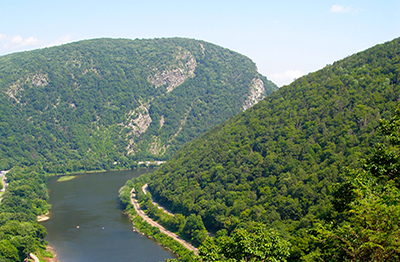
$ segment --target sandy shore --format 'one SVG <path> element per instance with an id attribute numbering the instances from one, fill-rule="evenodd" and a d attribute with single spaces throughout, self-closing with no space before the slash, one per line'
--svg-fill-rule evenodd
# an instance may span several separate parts
<path id="1" fill-rule="evenodd" d="M 53 256 L 53 258 L 45 258 L 46 260 L 46 262 L 59 262 L 57 258 L 57 255 L 54 249 L 52 249 L 54 248 L 48 245 L 46 248 L 46 251 L 50 252 Z"/>

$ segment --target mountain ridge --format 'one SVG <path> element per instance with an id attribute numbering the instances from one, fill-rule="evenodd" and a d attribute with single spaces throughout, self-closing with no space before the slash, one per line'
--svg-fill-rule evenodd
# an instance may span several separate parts
<path id="1" fill-rule="evenodd" d="M 248 110 L 239 114 L 209 131 L 177 152 L 175 156 L 152 174 L 149 188 L 155 200 L 171 210 L 186 215 L 195 214 L 200 215 L 207 229 L 213 231 L 224 229 L 230 231 L 237 227 L 243 227 L 251 221 L 263 222 L 269 227 L 277 228 L 293 245 L 292 256 L 293 262 L 306 257 L 313 244 L 309 231 L 315 223 L 332 212 L 330 187 L 343 179 L 343 167 L 348 166 L 356 168 L 361 164 L 357 161 L 361 155 L 368 155 L 371 147 L 377 140 L 374 134 L 380 118 L 389 118 L 398 104 L 400 89 L 400 37 L 389 42 L 378 45 L 327 66 L 320 70 L 302 77 L 273 93 Z"/>
<path id="2" fill-rule="evenodd" d="M 0 101 L 2 105 L 0 122 L 4 122 L 3 137 L 0 146 L 5 156 L 0 166 L 6 169 L 21 161 L 29 165 L 36 164 L 47 172 L 65 172 L 88 170 L 135 167 L 137 161 L 152 160 L 166 160 L 184 143 L 196 137 L 216 124 L 253 105 L 278 87 L 257 72 L 255 64 L 248 58 L 238 53 L 203 41 L 179 38 L 147 39 L 137 40 L 104 38 L 76 42 L 59 46 L 8 55 L 0 57 Z M 12 130 L 23 129 L 13 135 L 6 132 L 7 125 Z M 16 153 L 11 151 L 9 143 L 17 147 Z"/>

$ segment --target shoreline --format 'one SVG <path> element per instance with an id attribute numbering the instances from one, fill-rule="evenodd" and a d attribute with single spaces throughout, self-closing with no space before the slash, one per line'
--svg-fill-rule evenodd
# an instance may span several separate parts
<path id="1" fill-rule="evenodd" d="M 155 227 L 159 228 L 160 232 L 167 235 L 171 237 L 176 241 L 183 245 L 184 247 L 190 251 L 193 251 L 197 256 L 198 254 L 198 249 L 196 248 L 188 242 L 186 241 L 176 234 L 166 229 L 155 221 L 149 217 L 143 211 L 140 207 L 138 200 L 136 199 L 135 188 L 133 188 L 130 192 L 131 202 L 138 216 L 142 217 L 143 221 L 144 220 L 152 226 Z M 136 229 L 134 230 L 139 232 L 139 230 L 135 228 Z M 133 226 L 134 228 L 134 223 Z"/>
<path id="2" fill-rule="evenodd" d="M 132 169 L 128 168 L 124 169 L 119 169 L 103 170 L 99 170 L 81 171 L 74 172 L 58 173 L 48 173 L 44 175 L 48 177 L 57 176 L 73 175 L 88 174 L 100 173 L 109 172 L 128 171 L 140 169 L 154 168 L 158 168 L 162 163 L 154 167 L 145 166 Z"/>
<path id="3" fill-rule="evenodd" d="M 46 247 L 46 251 L 50 252 L 53 256 L 52 258 L 46 258 L 45 256 L 46 261 L 49 262 L 59 262 L 57 258 L 57 255 L 54 249 L 51 245 L 47 245 Z"/>

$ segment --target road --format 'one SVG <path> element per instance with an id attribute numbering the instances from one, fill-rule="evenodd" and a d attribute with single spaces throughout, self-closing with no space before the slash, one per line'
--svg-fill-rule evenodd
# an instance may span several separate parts
<path id="1" fill-rule="evenodd" d="M 133 188 L 131 192 L 131 202 L 133 205 L 138 215 L 151 225 L 159 228 L 161 232 L 173 238 L 180 243 L 186 248 L 191 251 L 194 251 L 196 255 L 197 253 L 198 255 L 198 249 L 196 248 L 188 242 L 184 240 L 180 237 L 174 233 L 166 229 L 162 226 L 147 216 L 140 207 L 137 199 L 136 198 L 135 189 Z"/>
<path id="2" fill-rule="evenodd" d="M 173 216 L 174 216 L 174 214 L 160 205 L 151 198 L 151 203 L 152 201 L 153 205 L 157 206 L 157 208 L 163 210 L 165 214 L 166 213 L 170 215 Z M 148 190 L 148 184 L 146 183 L 142 188 L 143 193 L 146 194 L 147 194 Z"/>

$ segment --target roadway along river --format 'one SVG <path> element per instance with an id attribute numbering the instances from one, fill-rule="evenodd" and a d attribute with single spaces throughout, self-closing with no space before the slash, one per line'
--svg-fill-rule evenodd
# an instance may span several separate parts
<path id="1" fill-rule="evenodd" d="M 49 230 L 46 239 L 55 250 L 60 262 L 122 261 L 161 261 L 167 258 L 175 258 L 172 253 L 163 249 L 151 240 L 133 231 L 131 223 L 128 217 L 122 213 L 122 208 L 118 199 L 118 191 L 127 180 L 146 172 L 153 172 L 154 168 L 142 170 L 124 171 L 79 175 L 73 180 L 62 182 L 57 182 L 57 177 L 49 177 L 48 182 L 51 208 L 50 219 L 41 223 Z"/>

